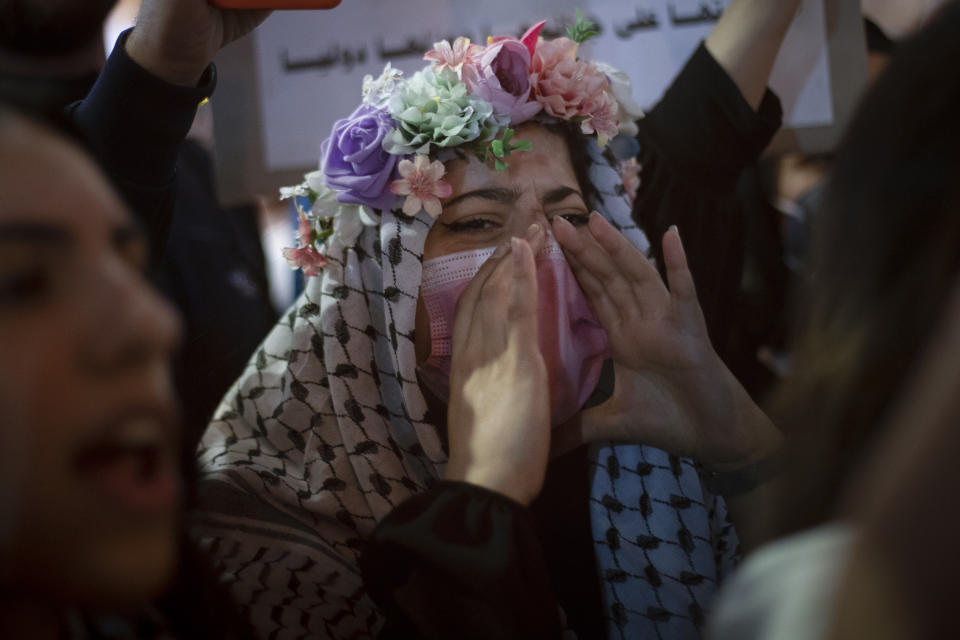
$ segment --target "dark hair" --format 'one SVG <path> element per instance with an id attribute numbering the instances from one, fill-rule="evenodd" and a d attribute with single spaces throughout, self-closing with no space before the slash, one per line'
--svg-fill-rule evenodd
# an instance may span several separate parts
<path id="1" fill-rule="evenodd" d="M 947 295 L 960 270 L 960 71 L 944 65 L 944 61 L 960 60 L 960 2 L 947 4 L 931 24 L 900 47 L 885 75 L 869 90 L 837 153 L 813 234 L 812 266 L 806 326 L 793 355 L 793 374 L 776 396 L 772 408 L 773 419 L 786 430 L 792 456 L 783 477 L 784 491 L 777 533 L 792 532 L 821 522 L 834 512 L 838 491 L 875 440 L 894 397 L 939 320 Z"/>
<path id="2" fill-rule="evenodd" d="M 12 52 L 40 57 L 65 54 L 76 51 L 101 37 L 104 22 L 118 0 L 0 0 L 0 49 Z"/>

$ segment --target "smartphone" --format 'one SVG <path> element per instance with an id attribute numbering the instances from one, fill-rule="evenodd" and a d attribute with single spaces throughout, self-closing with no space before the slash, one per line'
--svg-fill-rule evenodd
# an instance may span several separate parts
<path id="1" fill-rule="evenodd" d="M 217 7 L 227 9 L 331 9 L 340 4 L 341 0 L 208 0 L 209 3 Z"/>

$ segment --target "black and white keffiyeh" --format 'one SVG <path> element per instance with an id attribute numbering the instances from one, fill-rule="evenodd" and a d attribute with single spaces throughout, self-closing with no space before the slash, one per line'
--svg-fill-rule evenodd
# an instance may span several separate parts
<path id="1" fill-rule="evenodd" d="M 379 520 L 405 499 L 441 478 L 447 457 L 415 375 L 414 327 L 424 243 L 433 220 L 426 212 L 409 218 L 398 209 L 383 212 L 378 225 L 364 227 L 354 245 L 328 256 L 330 263 L 321 276 L 309 279 L 304 293 L 264 341 L 220 406 L 200 445 L 201 511 L 197 521 L 197 534 L 223 567 L 233 593 L 264 638 L 375 637 L 382 619 L 364 589 L 358 567 L 358 551 Z M 603 582 L 610 638 L 697 638 L 706 606 L 737 545 L 721 500 L 703 491 L 693 463 L 646 446 L 597 444 L 590 449 L 591 515 L 599 573 Z M 591 178 L 600 200 L 591 204 L 645 252 L 650 244 L 631 218 L 631 207 L 616 170 L 591 139 Z"/>

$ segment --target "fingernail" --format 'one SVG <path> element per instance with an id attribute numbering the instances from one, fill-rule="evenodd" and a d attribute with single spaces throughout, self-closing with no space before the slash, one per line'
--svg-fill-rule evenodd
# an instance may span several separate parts
<path id="1" fill-rule="evenodd" d="M 514 264 L 517 265 L 521 264 L 521 251 L 522 253 L 521 241 L 519 238 L 513 237 L 511 240 L 511 251 L 513 258 Z"/>
<path id="2" fill-rule="evenodd" d="M 533 239 L 537 237 L 541 231 L 541 227 L 538 223 L 534 223 L 529 226 L 525 235 L 525 236 L 528 241 Z"/>
<path id="3" fill-rule="evenodd" d="M 509 247 L 505 244 L 497 246 L 494 252 L 491 257 L 494 258 L 499 258 L 505 255 Z"/>
<path id="4" fill-rule="evenodd" d="M 669 227 L 668 231 L 671 230 L 677 231 L 676 232 L 679 238 L 679 230 L 676 224 L 674 224 Z"/>

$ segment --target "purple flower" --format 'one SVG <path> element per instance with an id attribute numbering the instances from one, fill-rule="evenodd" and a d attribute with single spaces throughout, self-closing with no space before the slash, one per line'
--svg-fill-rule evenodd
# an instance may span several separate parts
<path id="1" fill-rule="evenodd" d="M 541 106 L 538 102 L 530 100 L 530 65 L 531 57 L 530 50 L 522 41 L 510 38 L 496 39 L 485 48 L 482 54 L 475 58 L 472 63 L 464 65 L 462 72 L 464 81 L 472 94 L 492 104 L 495 115 L 508 117 L 511 125 L 516 125 L 530 119 L 540 111 Z"/>
<path id="2" fill-rule="evenodd" d="M 396 126 L 388 111 L 363 103 L 350 116 L 335 123 L 331 135 L 321 144 L 322 167 L 326 185 L 337 192 L 337 199 L 340 203 L 366 205 L 383 210 L 391 207 L 396 198 L 389 188 L 399 158 L 386 152 L 382 145 L 382 139 Z"/>

